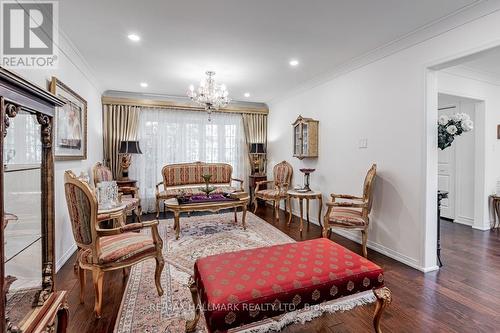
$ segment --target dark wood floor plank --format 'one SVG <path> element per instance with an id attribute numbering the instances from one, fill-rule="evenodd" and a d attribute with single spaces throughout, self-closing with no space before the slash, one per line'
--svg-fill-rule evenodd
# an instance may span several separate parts
<path id="1" fill-rule="evenodd" d="M 376 252 L 369 250 L 369 259 L 384 268 L 387 286 L 392 290 L 394 301 L 383 317 L 382 326 L 384 332 L 411 333 L 422 332 L 500 332 L 500 318 L 497 314 L 500 307 L 500 230 L 482 232 L 465 226 L 443 221 L 442 226 L 442 255 L 445 265 L 440 271 L 424 274 Z M 79 286 L 77 278 L 73 271 L 74 255 L 57 274 L 56 281 L 57 289 L 68 290 L 70 314 L 69 332 L 80 333 L 112 332 L 121 301 L 125 284 L 120 271 L 107 273 L 105 277 L 103 313 L 102 318 L 98 320 L 93 317 L 93 305 L 94 299 L 91 276 L 87 273 L 87 285 L 84 305 L 79 304 Z M 343 313 L 327 314 L 303 325 L 292 325 L 282 331 L 288 333 L 311 332 L 340 333 L 371 332 L 372 323 L 373 305 L 368 305 Z M 313 223 L 300 234 L 298 218 L 294 217 L 291 227 L 286 225 L 287 217 L 281 210 L 279 221 L 274 221 L 271 207 L 263 206 L 257 210 L 257 215 L 297 240 L 313 239 L 321 236 L 321 229 Z M 333 233 L 331 239 L 357 253 L 361 253 L 360 245 Z M 154 219 L 154 214 L 144 216 L 143 220 Z"/>

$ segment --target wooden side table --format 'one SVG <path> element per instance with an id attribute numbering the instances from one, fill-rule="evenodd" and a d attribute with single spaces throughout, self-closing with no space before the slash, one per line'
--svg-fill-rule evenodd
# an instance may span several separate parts
<path id="1" fill-rule="evenodd" d="M 129 195 L 133 197 L 134 198 L 138 198 L 140 199 L 140 196 L 138 192 L 137 181 L 138 180 L 128 179 L 125 180 L 123 179 L 119 180 L 116 180 L 119 192 L 123 195 Z M 131 213 L 133 213 L 137 218 L 140 223 L 140 215 L 142 215 L 142 208 L 141 199 L 140 201 L 139 199 L 137 210 L 133 209 Z"/>
<path id="2" fill-rule="evenodd" d="M 136 193 L 127 189 L 131 188 L 136 188 L 137 186 L 137 180 L 128 179 L 126 180 L 116 180 L 117 185 L 120 191 L 124 194 L 133 194 Z"/>
<path id="3" fill-rule="evenodd" d="M 441 210 L 441 204 L 442 200 L 448 198 L 448 196 L 449 192 L 445 191 L 438 191 L 437 202 L 437 256 L 439 268 L 443 266 L 441 259 L 441 238 L 440 234 L 441 230 L 441 222 L 440 224 L 441 218 L 440 214 Z"/>
<path id="4" fill-rule="evenodd" d="M 309 201 L 312 199 L 316 199 L 319 201 L 318 218 L 318 222 L 322 228 L 321 216 L 322 208 L 322 193 L 315 191 L 303 192 L 299 192 L 295 190 L 288 190 L 287 193 L 287 199 L 290 212 L 289 216 L 288 225 L 290 225 L 292 219 L 291 206 L 291 198 L 295 198 L 299 199 L 300 209 L 300 231 L 302 234 L 303 228 L 303 201 L 306 200 L 306 214 L 308 226 L 310 222 L 309 217 Z"/>
<path id="5" fill-rule="evenodd" d="M 494 194 L 489 196 L 493 207 L 495 211 L 493 224 L 493 228 L 500 228 L 500 197 Z"/>
<path id="6" fill-rule="evenodd" d="M 249 176 L 249 181 L 250 201 L 248 202 L 252 203 L 253 202 L 253 198 L 257 182 L 264 181 L 268 180 L 267 179 L 267 175 L 265 174 L 254 174 Z"/>
<path id="7" fill-rule="evenodd" d="M 98 215 L 105 215 L 109 216 L 109 220 L 113 220 L 113 226 L 116 227 L 116 225 L 114 222 L 116 220 L 119 226 L 124 226 L 126 223 L 126 215 L 125 208 L 126 210 L 126 205 L 122 204 L 121 205 L 111 208 L 105 208 L 99 207 L 98 210 Z"/>

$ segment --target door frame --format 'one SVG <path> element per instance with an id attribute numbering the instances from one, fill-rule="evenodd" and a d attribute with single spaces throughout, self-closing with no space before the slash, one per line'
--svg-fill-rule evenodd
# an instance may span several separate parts
<path id="1" fill-rule="evenodd" d="M 473 228 L 481 230 L 486 230 L 490 228 L 489 223 L 486 176 L 486 165 L 485 161 L 486 143 L 485 123 L 486 119 L 484 96 L 469 96 L 452 91 L 438 90 L 437 72 L 441 70 L 464 62 L 469 57 L 477 56 L 478 53 L 500 46 L 500 41 L 497 41 L 425 64 L 423 68 L 425 80 L 424 95 L 425 101 L 423 147 L 423 185 L 422 196 L 423 203 L 422 212 L 424 219 L 424 230 L 421 241 L 422 245 L 421 250 L 423 272 L 438 270 L 436 248 L 437 250 L 437 200 L 438 178 L 437 174 L 438 162 L 437 132 L 436 128 L 438 119 L 438 92 L 484 101 L 476 105 L 475 140 L 475 193 L 474 214 L 475 220 Z M 484 222 L 487 218 L 488 225 Z"/>

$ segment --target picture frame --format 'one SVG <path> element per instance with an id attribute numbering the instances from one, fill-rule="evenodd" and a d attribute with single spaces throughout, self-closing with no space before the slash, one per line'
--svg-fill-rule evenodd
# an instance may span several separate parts
<path id="1" fill-rule="evenodd" d="M 500 124 L 498 125 L 497 126 L 497 139 L 499 139 L 500 141 Z"/>
<path id="2" fill-rule="evenodd" d="M 87 101 L 70 88 L 65 84 L 55 77 L 52 77 L 49 88 L 50 92 L 66 102 L 64 106 L 56 108 L 54 119 L 54 152 L 55 160 L 87 160 Z"/>

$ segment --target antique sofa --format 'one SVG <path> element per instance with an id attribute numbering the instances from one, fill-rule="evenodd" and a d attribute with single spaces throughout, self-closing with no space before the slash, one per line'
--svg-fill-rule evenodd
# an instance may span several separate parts
<path id="1" fill-rule="evenodd" d="M 214 163 L 194 162 L 192 163 L 170 164 L 162 167 L 162 175 L 163 181 L 156 185 L 156 203 L 157 217 L 159 216 L 160 208 L 160 203 L 167 199 L 174 198 L 183 194 L 201 194 L 200 187 L 205 185 L 202 175 L 208 174 L 212 175 L 210 185 L 216 188 L 215 193 L 230 193 L 244 191 L 243 186 L 243 180 L 232 178 L 232 165 L 224 163 Z M 232 187 L 232 181 L 239 183 L 238 187 Z"/>

